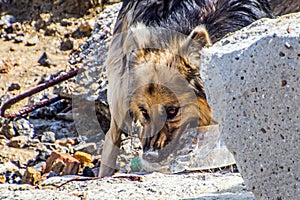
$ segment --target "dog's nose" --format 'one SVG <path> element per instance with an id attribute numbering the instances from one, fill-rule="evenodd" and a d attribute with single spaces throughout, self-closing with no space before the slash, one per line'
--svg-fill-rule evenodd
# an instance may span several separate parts
<path id="1" fill-rule="evenodd" d="M 167 118 L 167 115 L 164 106 L 160 104 L 155 104 L 150 107 L 150 114 L 149 112 L 150 118 L 150 123 L 144 128 L 146 128 L 145 131 L 147 132 L 147 136 L 150 137 L 152 137 L 158 134 L 164 126 Z"/>

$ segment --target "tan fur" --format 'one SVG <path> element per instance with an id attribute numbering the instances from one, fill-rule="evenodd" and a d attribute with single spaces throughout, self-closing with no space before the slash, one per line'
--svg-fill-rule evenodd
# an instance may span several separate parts
<path id="1" fill-rule="evenodd" d="M 207 103 L 201 79 L 199 75 L 200 51 L 202 47 L 211 42 L 204 27 L 198 27 L 187 37 L 162 30 L 155 30 L 147 27 L 142 24 L 139 24 L 127 33 L 115 36 L 111 45 L 107 60 L 107 68 L 109 85 L 108 98 L 111 114 L 111 126 L 106 136 L 102 157 L 101 169 L 98 176 L 104 176 L 113 174 L 117 155 L 120 144 L 120 136 L 122 132 L 130 133 L 131 123 L 138 122 L 144 127 L 140 137 L 144 150 L 151 149 L 162 149 L 172 141 L 179 133 L 180 128 L 188 124 L 192 126 L 204 126 L 208 125 L 213 121 L 210 107 Z M 192 41 L 196 38 L 196 42 Z"/>

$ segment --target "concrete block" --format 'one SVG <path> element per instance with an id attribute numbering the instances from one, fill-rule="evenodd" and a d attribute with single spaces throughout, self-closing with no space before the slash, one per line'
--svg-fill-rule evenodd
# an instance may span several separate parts
<path id="1" fill-rule="evenodd" d="M 27 184 L 36 185 L 40 183 L 41 179 L 41 173 L 37 170 L 31 167 L 28 167 L 25 172 L 22 178 L 22 182 L 23 184 Z"/>
<path id="2" fill-rule="evenodd" d="M 263 19 L 223 39 L 212 47 L 205 50 L 202 56 L 201 74 L 209 96 L 209 102 L 212 107 L 214 116 L 219 123 L 223 138 L 229 150 L 233 153 L 239 169 L 248 188 L 252 190 L 257 199 L 298 199 L 300 195 L 300 88 L 300 12 L 275 19 Z"/>
<path id="3" fill-rule="evenodd" d="M 42 173 L 48 173 L 52 171 L 60 175 L 75 175 L 78 173 L 80 166 L 80 162 L 69 154 L 65 154 L 54 151 L 53 151 L 46 161 L 46 166 Z"/>

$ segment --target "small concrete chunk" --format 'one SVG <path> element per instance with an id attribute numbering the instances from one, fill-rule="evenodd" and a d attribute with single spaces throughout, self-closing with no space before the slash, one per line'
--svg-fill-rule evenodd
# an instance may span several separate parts
<path id="1" fill-rule="evenodd" d="M 86 153 L 93 154 L 97 149 L 96 143 L 81 143 L 83 144 L 79 144 L 74 147 L 74 150 L 77 151 L 81 151 Z"/>
<path id="2" fill-rule="evenodd" d="M 48 173 L 51 171 L 52 171 L 60 175 L 75 175 L 78 173 L 80 165 L 80 162 L 69 154 L 64 154 L 54 151 L 53 151 L 49 158 L 46 161 L 46 166 L 44 171 L 43 169 L 43 173 Z"/>
<path id="3" fill-rule="evenodd" d="M 4 175 L 0 175 L 0 184 L 4 184 L 6 181 L 6 176 Z"/>
<path id="4" fill-rule="evenodd" d="M 82 168 L 84 168 L 86 166 L 92 167 L 93 156 L 90 154 L 83 152 L 78 151 L 74 154 L 74 158 L 80 161 Z"/>
<path id="5" fill-rule="evenodd" d="M 223 39 L 212 47 L 205 50 L 202 57 L 201 74 L 205 84 L 209 98 L 209 102 L 213 110 L 214 117 L 218 122 L 228 149 L 234 154 L 236 162 L 248 188 L 252 190 L 257 199 L 298 199 L 300 195 L 300 148 L 299 144 L 300 138 L 300 39 L 300 13 L 288 15 L 277 19 L 263 19 Z"/>
<path id="6" fill-rule="evenodd" d="M 22 135 L 22 136 L 13 137 L 7 144 L 7 146 L 17 148 L 23 148 L 28 142 L 29 141 L 28 136 L 26 136 Z"/>
<path id="7" fill-rule="evenodd" d="M 55 133 L 51 132 L 44 132 L 42 136 L 41 137 L 41 142 L 48 143 L 54 143 L 56 139 L 55 138 Z"/>
<path id="8" fill-rule="evenodd" d="M 37 170 L 31 167 L 28 167 L 25 172 L 22 178 L 22 182 L 23 184 L 27 184 L 36 185 L 40 183 L 41 179 L 41 173 Z"/>

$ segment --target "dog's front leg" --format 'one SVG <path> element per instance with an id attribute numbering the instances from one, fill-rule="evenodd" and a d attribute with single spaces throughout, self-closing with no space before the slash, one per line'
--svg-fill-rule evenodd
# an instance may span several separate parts
<path id="1" fill-rule="evenodd" d="M 115 121 L 112 119 L 111 123 L 110 128 L 105 137 L 105 140 L 101 158 L 101 165 L 100 169 L 99 174 L 100 177 L 109 176 L 114 174 L 116 166 L 116 160 L 119 153 L 119 151 L 121 140 L 121 132 L 117 126 Z"/>

